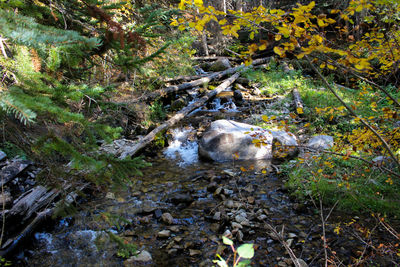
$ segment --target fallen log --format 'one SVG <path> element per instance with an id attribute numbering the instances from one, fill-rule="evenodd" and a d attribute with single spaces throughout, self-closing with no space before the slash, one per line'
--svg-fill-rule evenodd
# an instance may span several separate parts
<path id="1" fill-rule="evenodd" d="M 303 107 L 304 109 L 303 103 L 301 99 L 301 97 L 296 87 L 292 91 L 293 96 L 293 100 L 295 107 L 296 113 L 299 115 L 303 114 Z"/>
<path id="2" fill-rule="evenodd" d="M 31 235 L 41 223 L 47 219 L 50 219 L 53 215 L 58 213 L 59 206 L 58 204 L 62 201 L 64 201 L 64 205 L 70 205 L 77 199 L 78 193 L 82 191 L 89 186 L 89 183 L 86 183 L 67 195 L 64 200 L 60 200 L 59 202 L 54 204 L 51 208 L 47 208 L 41 211 L 37 209 L 37 213 L 35 217 L 17 234 L 12 237 L 9 237 L 5 243 L 1 244 L 0 253 L 0 257 L 2 257 L 14 250 L 20 243 Z M 45 192 L 43 187 L 42 189 L 38 189 L 41 193 L 38 195 L 42 195 L 42 199 L 46 199 L 41 203 L 47 202 L 46 206 L 56 198 L 60 193 L 59 191 L 53 189 L 49 192 Z M 42 205 L 36 205 L 36 207 L 45 207 Z M 30 214 L 33 215 L 33 212 Z"/>
<path id="3" fill-rule="evenodd" d="M 230 60 L 231 61 L 241 61 L 241 59 L 240 58 L 232 57 L 215 56 L 200 56 L 196 57 L 191 57 L 192 60 L 201 61 L 217 61 L 215 60 L 226 58 Z"/>
<path id="4" fill-rule="evenodd" d="M 207 76 L 190 82 L 177 85 L 171 86 L 164 88 L 143 96 L 133 101 L 133 102 L 146 101 L 151 100 L 159 96 L 163 96 L 172 93 L 188 89 L 208 83 L 214 80 L 222 79 L 223 77 L 237 72 L 245 68 L 245 64 L 240 64 L 242 65 L 232 68 L 230 68 L 224 71 L 213 73 Z M 262 59 L 258 59 L 253 61 L 252 66 L 267 63 L 269 60 L 269 58 L 264 58 Z"/>
<path id="5" fill-rule="evenodd" d="M 170 83 L 185 81 L 184 82 L 194 81 L 193 80 L 201 79 L 201 78 L 209 76 L 211 74 L 200 74 L 202 75 L 198 75 L 184 76 L 183 75 L 172 78 L 167 78 L 162 81 Z"/>
<path id="6" fill-rule="evenodd" d="M 14 179 L 15 177 L 31 164 L 31 162 L 27 160 L 23 160 L 17 159 L 12 162 L 12 163 L 5 167 L 0 170 L 0 186 L 2 186 L 7 183 Z"/>
<path id="7" fill-rule="evenodd" d="M 190 105 L 187 106 L 178 112 L 171 118 L 161 125 L 156 128 L 152 131 L 135 145 L 131 148 L 127 149 L 121 154 L 120 158 L 123 159 L 129 156 L 133 156 L 152 141 L 158 133 L 169 128 L 181 120 L 192 111 L 200 107 L 209 100 L 216 96 L 219 93 L 224 90 L 229 86 L 240 76 L 240 72 L 244 70 L 244 68 L 240 68 L 242 70 L 237 72 L 229 78 L 224 81 L 224 82 L 209 93 Z"/>

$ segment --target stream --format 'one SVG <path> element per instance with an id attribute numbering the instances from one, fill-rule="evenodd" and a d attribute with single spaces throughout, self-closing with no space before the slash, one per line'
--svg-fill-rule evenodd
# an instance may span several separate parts
<path id="1" fill-rule="evenodd" d="M 233 257 L 229 247 L 222 243 L 221 235 L 229 235 L 234 241 L 236 246 L 245 243 L 254 243 L 255 255 L 252 260 L 252 266 L 292 266 L 291 260 L 285 249 L 275 236 L 268 235 L 267 222 L 280 231 L 284 229 L 285 240 L 297 257 L 302 259 L 311 266 L 320 266 L 323 261 L 323 251 L 321 237 L 321 221 L 318 213 L 309 202 L 296 203 L 291 200 L 282 180 L 276 174 L 275 170 L 269 161 L 248 161 L 224 163 L 212 163 L 199 160 L 196 131 L 201 123 L 193 126 L 187 121 L 178 127 L 169 131 L 169 146 L 145 159 L 153 165 L 143 170 L 143 176 L 132 177 L 132 185 L 118 192 L 110 192 L 95 196 L 80 205 L 76 214 L 58 221 L 54 224 L 34 234 L 30 247 L 20 251 L 15 260 L 19 266 L 212 266 L 217 253 L 225 258 Z M 229 101 L 223 108 L 217 100 L 209 110 L 199 110 L 192 116 L 197 116 L 198 121 L 213 120 L 215 116 L 233 119 L 243 116 Z M 336 237 L 337 241 L 332 244 L 336 252 L 340 257 L 348 260 L 347 264 L 355 253 L 353 248 L 361 244 L 353 238 L 337 237 L 334 232 L 335 224 L 326 224 L 327 238 Z M 139 252 L 144 251 L 152 257 L 139 260 L 130 256 L 122 257 L 117 242 L 111 239 L 116 236 L 126 244 L 134 244 Z M 344 220 L 339 215 L 331 214 L 332 221 Z M 193 122 L 197 119 L 191 117 L 188 121 Z M 222 113 L 218 110 L 222 108 L 227 109 Z"/>

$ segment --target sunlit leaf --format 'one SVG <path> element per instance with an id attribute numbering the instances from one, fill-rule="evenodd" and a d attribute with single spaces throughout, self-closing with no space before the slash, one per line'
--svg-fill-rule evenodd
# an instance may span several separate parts
<path id="1" fill-rule="evenodd" d="M 242 244 L 237 250 L 238 254 L 241 258 L 250 259 L 254 256 L 254 251 L 253 244 Z"/>

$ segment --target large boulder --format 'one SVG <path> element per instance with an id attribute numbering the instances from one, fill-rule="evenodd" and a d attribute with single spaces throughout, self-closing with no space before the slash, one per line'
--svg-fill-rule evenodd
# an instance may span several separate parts
<path id="1" fill-rule="evenodd" d="M 259 127 L 229 120 L 218 120 L 211 123 L 210 127 L 205 132 L 199 142 L 199 155 L 204 158 L 220 162 L 229 161 L 234 159 L 243 160 L 249 160 L 272 159 L 272 141 L 273 137 L 270 132 Z M 261 140 L 263 142 L 256 146 L 257 140 Z"/>

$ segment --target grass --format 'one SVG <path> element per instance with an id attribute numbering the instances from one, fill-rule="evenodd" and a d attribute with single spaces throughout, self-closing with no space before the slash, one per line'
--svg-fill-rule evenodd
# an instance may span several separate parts
<path id="1" fill-rule="evenodd" d="M 367 165 L 359 160 L 334 156 L 328 154 L 319 157 L 304 159 L 298 159 L 296 163 L 287 162 L 282 165 L 283 172 L 288 179 L 287 184 L 293 195 L 300 199 L 306 198 L 310 196 L 320 198 L 327 204 L 332 204 L 338 201 L 338 208 L 342 210 L 357 213 L 373 212 L 386 214 L 399 218 L 400 214 L 400 184 L 397 178 L 391 176 L 375 167 Z M 349 114 L 331 92 L 311 77 L 303 77 L 299 71 L 285 72 L 273 62 L 267 67 L 268 71 L 248 71 L 245 76 L 253 83 L 258 83 L 263 95 L 284 95 L 296 87 L 300 93 L 305 106 L 302 118 L 288 116 L 281 112 L 286 103 L 292 101 L 291 93 L 274 106 L 270 105 L 264 115 L 271 116 L 275 115 L 277 118 L 268 122 L 263 122 L 258 125 L 270 129 L 276 129 L 282 121 L 286 120 L 286 129 L 295 134 L 301 130 L 309 136 L 324 134 L 334 136 L 336 143 L 344 146 L 335 148 L 337 152 L 346 153 L 350 150 L 355 155 L 371 160 L 375 157 L 382 154 L 382 146 L 374 146 L 371 137 L 356 136 L 355 131 L 364 127 Z M 354 109 L 357 115 L 367 120 L 372 126 L 381 128 L 386 134 L 395 130 L 396 116 L 392 118 L 385 118 L 394 108 L 390 100 L 382 93 L 362 82 L 352 84 L 355 89 L 348 89 L 335 87 L 336 92 L 344 101 Z M 395 152 L 400 155 L 400 136 L 394 136 L 390 141 Z M 400 99 L 400 92 L 394 87 L 389 86 L 385 88 L 396 98 Z M 362 144 L 351 144 L 349 136 L 353 140 L 360 138 Z M 295 112 L 294 107 L 289 108 L 292 116 Z"/>

